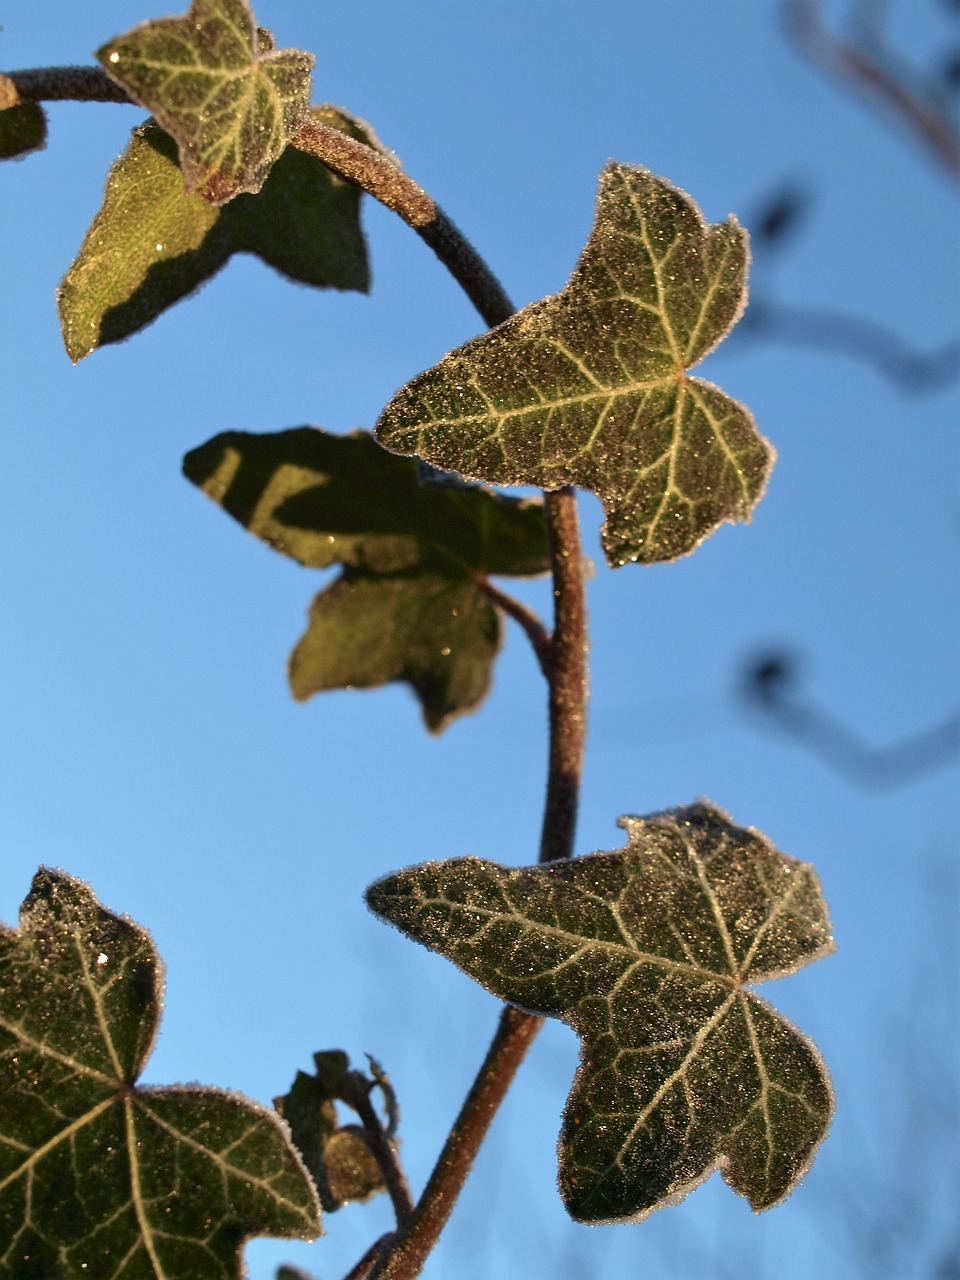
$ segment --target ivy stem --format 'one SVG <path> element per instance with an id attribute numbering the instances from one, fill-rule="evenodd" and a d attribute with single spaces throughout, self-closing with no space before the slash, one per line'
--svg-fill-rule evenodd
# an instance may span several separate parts
<path id="1" fill-rule="evenodd" d="M 550 676 L 551 646 L 551 636 L 538 616 L 521 602 L 502 590 L 488 579 L 479 575 L 474 581 L 476 586 L 498 607 L 517 622 L 527 635 L 544 676 L 549 680 Z"/>
<path id="2" fill-rule="evenodd" d="M 366 1280 L 382 1251 L 388 1247 L 393 1239 L 393 1233 L 388 1233 L 376 1240 L 345 1276 L 343 1280 Z"/>
<path id="3" fill-rule="evenodd" d="M 540 853 L 541 862 L 568 857 L 573 851 L 586 722 L 587 646 L 583 563 L 574 490 L 569 487 L 544 494 L 549 535 L 555 606 L 554 630 L 548 640 L 538 619 L 535 628 L 524 607 L 488 583 L 483 589 L 523 626 L 534 645 L 549 686 L 549 764 Z M 404 1205 L 397 1233 L 378 1240 L 351 1271 L 349 1280 L 414 1280 L 438 1240 L 496 1112 L 544 1019 L 506 1006 L 484 1060 L 448 1136 L 422 1196 L 408 1219 Z M 459 283 L 488 327 L 503 323 L 515 311 L 502 286 L 473 247 L 428 194 L 407 176 L 392 158 L 325 125 L 310 121 L 291 142 L 393 210 L 419 234 Z M 49 68 L 0 75 L 0 107 L 26 101 L 74 99 L 123 102 L 131 99 L 98 68 Z"/>
<path id="4" fill-rule="evenodd" d="M 549 534 L 555 610 L 554 631 L 548 639 L 541 623 L 521 605 L 488 583 L 481 588 L 526 630 L 544 671 L 549 687 L 549 765 L 540 854 L 541 862 L 567 857 L 573 852 L 586 725 L 587 643 L 584 573 L 575 494 L 570 487 L 545 494 L 545 512 Z M 409 1225 L 401 1229 L 380 1255 L 370 1280 L 415 1280 L 450 1215 L 495 1114 L 544 1019 L 507 1006 L 503 1011 L 489 1050 L 454 1123 Z M 453 275 L 488 326 L 507 321 L 514 309 L 495 276 L 442 210 L 384 156 L 327 127 L 310 124 L 294 142 L 395 210 L 428 244 Z"/>
<path id="5" fill-rule="evenodd" d="M 555 622 L 550 644 L 549 675 L 549 757 L 547 793 L 541 836 L 540 859 L 541 863 L 573 857 L 586 730 L 588 649 L 584 571 L 575 490 L 570 486 L 545 494 L 553 580 Z"/>
<path id="6" fill-rule="evenodd" d="M 398 1160 L 396 1151 L 370 1098 L 371 1089 L 375 1086 L 360 1072 L 349 1072 L 343 1082 L 341 1096 L 357 1113 L 362 1121 L 365 1140 L 383 1176 L 385 1186 L 390 1196 L 398 1226 L 402 1229 L 413 1218 L 414 1206 L 406 1179 Z"/>

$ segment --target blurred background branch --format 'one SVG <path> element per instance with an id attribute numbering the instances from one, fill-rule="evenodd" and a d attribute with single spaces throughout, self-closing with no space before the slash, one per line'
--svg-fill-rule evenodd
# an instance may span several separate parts
<path id="1" fill-rule="evenodd" d="M 960 54 L 953 52 L 933 73 L 920 71 L 902 58 L 886 39 L 885 22 L 888 7 L 884 0 L 856 0 L 850 6 L 849 35 L 837 34 L 825 21 L 819 0 L 784 0 L 783 15 L 787 32 L 799 51 L 841 84 L 874 106 L 924 149 L 953 180 L 960 181 L 960 133 L 956 117 L 956 94 L 960 79 Z"/>
<path id="2" fill-rule="evenodd" d="M 873 747 L 863 741 L 854 730 L 804 692 L 797 656 L 784 651 L 772 651 L 755 657 L 746 667 L 741 684 L 741 696 L 751 711 L 760 713 L 769 726 L 789 735 L 815 753 L 852 783 L 861 787 L 882 789 L 906 784 L 955 758 L 960 751 L 960 710 L 953 711 L 941 723 L 882 748 Z"/>

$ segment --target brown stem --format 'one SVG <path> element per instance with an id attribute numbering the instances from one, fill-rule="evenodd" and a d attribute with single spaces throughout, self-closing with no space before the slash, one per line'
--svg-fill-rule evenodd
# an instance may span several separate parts
<path id="1" fill-rule="evenodd" d="M 397 1154 L 370 1098 L 371 1084 L 361 1072 L 350 1072 L 343 1083 L 341 1096 L 358 1114 L 363 1123 L 365 1140 L 379 1167 L 392 1202 L 398 1225 L 401 1229 L 410 1222 L 414 1211 L 414 1205 L 405 1176 L 397 1158 Z"/>
<path id="2" fill-rule="evenodd" d="M 488 325 L 494 326 L 509 318 L 514 308 L 499 282 L 460 231 L 425 191 L 400 169 L 396 162 L 384 154 L 328 126 L 310 121 L 292 141 L 292 145 L 313 155 L 338 175 L 359 186 L 397 214 L 419 234 L 461 286 Z"/>
<path id="3" fill-rule="evenodd" d="M 587 681 L 587 642 L 585 588 L 575 491 L 570 486 L 545 495 L 555 598 L 555 621 L 551 644 L 549 688 L 550 732 L 548 782 L 540 852 L 540 862 L 569 858 L 573 853 L 586 727 Z"/>
<path id="4" fill-rule="evenodd" d="M 0 108 L 23 102 L 75 100 L 123 103 L 134 103 L 126 91 L 113 81 L 98 67 L 74 66 L 64 67 L 37 68 L 0 74 Z M 12 84 L 15 96 L 10 97 Z"/>
<path id="5" fill-rule="evenodd" d="M 527 629 L 547 674 L 549 689 L 549 770 L 541 844 L 541 861 L 569 857 L 573 849 L 586 716 L 586 618 L 582 562 L 575 495 L 571 487 L 545 494 L 554 584 L 555 624 L 548 651 L 542 632 L 524 621 L 519 604 L 507 610 Z M 543 1020 L 508 1006 L 503 1010 L 495 1036 L 411 1218 L 393 1235 L 376 1242 L 350 1273 L 348 1280 L 414 1280 L 440 1236 L 491 1122 Z M 483 260 L 434 201 L 387 156 L 324 125 L 310 121 L 292 142 L 399 214 L 434 251 L 466 293 L 487 325 L 494 326 L 508 319 L 515 308 Z M 98 69 L 60 68 L 47 71 L 18 72 L 0 81 L 0 92 L 11 85 L 23 100 L 76 97 L 107 101 L 128 101 L 127 96 Z"/>
<path id="6" fill-rule="evenodd" d="M 344 1280 L 366 1280 L 381 1253 L 391 1244 L 395 1233 L 388 1233 L 374 1242 L 361 1258 L 344 1278 Z"/>
<path id="7" fill-rule="evenodd" d="M 570 487 L 545 495 L 554 584 L 555 624 L 548 650 L 541 629 L 531 627 L 520 606 L 507 610 L 527 629 L 547 676 L 549 687 L 549 768 L 541 847 L 541 861 L 572 855 L 586 722 L 586 617 L 582 560 L 575 494 Z M 506 1006 L 486 1056 L 447 1139 L 409 1225 L 400 1229 L 378 1258 L 370 1280 L 413 1280 L 419 1273 L 447 1221 L 494 1116 L 528 1048 L 542 1025 L 542 1018 Z M 330 167 L 394 209 L 431 246 L 463 288 L 488 326 L 500 324 L 511 316 L 513 308 L 502 287 L 455 226 L 432 201 L 433 217 L 426 219 L 429 197 L 378 153 L 323 126 L 312 126 L 297 138 Z"/>
<path id="8" fill-rule="evenodd" d="M 551 637 L 541 620 L 535 613 L 522 603 L 502 590 L 485 577 L 479 576 L 474 580 L 476 585 L 492 602 L 521 626 L 530 641 L 544 676 L 549 680 L 551 655 Z"/>
<path id="9" fill-rule="evenodd" d="M 507 1006 L 502 1012 L 498 1028 L 482 1065 L 466 1098 L 418 1204 L 410 1228 L 399 1234 L 372 1274 L 372 1280 L 410 1280 L 418 1275 L 448 1219 L 495 1113 L 509 1088 L 527 1049 L 541 1027 L 543 1019 Z"/>

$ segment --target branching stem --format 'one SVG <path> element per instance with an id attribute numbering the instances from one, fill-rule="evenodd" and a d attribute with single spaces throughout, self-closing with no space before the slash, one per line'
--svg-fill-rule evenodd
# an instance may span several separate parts
<path id="1" fill-rule="evenodd" d="M 413 1218 L 414 1206 L 405 1175 L 398 1161 L 396 1151 L 370 1098 L 371 1084 L 361 1072 L 349 1072 L 344 1082 L 342 1097 L 357 1113 L 363 1123 L 363 1129 L 366 1142 L 383 1176 L 384 1182 L 392 1203 L 398 1226 L 401 1230 Z"/>
<path id="2" fill-rule="evenodd" d="M 568 857 L 573 850 L 586 720 L 586 619 L 583 566 L 574 490 L 568 487 L 545 495 L 555 599 L 554 631 L 549 641 L 538 619 L 536 627 L 522 605 L 488 584 L 482 589 L 524 627 L 543 666 L 549 687 L 549 767 L 540 856 L 542 861 Z M 414 1280 L 436 1244 L 494 1116 L 543 1020 L 508 1006 L 502 1012 L 497 1032 L 411 1217 L 400 1185 L 390 1188 L 399 1221 L 399 1231 L 376 1242 L 352 1270 L 348 1280 Z M 506 321 L 515 308 L 483 260 L 436 203 L 387 156 L 324 125 L 311 122 L 293 139 L 296 145 L 394 211 L 431 247 L 463 289 L 489 327 Z M 71 99 L 123 102 L 131 99 L 98 68 L 49 68 L 0 75 L 0 106 L 16 102 Z"/>
<path id="3" fill-rule="evenodd" d="M 503 591 L 488 579 L 481 576 L 475 579 L 476 586 L 497 606 L 517 622 L 527 635 L 545 677 L 549 680 L 551 655 L 551 636 L 538 616 L 521 602 Z"/>

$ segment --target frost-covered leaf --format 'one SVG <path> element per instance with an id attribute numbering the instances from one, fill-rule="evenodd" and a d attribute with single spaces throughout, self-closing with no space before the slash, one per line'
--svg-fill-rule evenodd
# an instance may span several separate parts
<path id="1" fill-rule="evenodd" d="M 384 1189 L 383 1174 L 357 1126 L 340 1124 L 335 1103 L 343 1094 L 343 1079 L 349 1068 L 349 1058 L 342 1051 L 327 1051 L 313 1055 L 317 1069 L 313 1075 L 298 1071 L 289 1093 L 274 1100 L 274 1106 L 290 1127 L 293 1140 L 315 1182 L 324 1210 L 333 1212 L 349 1202 L 367 1200 L 375 1193 Z"/>
<path id="2" fill-rule="evenodd" d="M 533 575 L 548 571 L 549 562 L 542 502 L 519 501 L 476 487 L 419 485 L 416 463 L 387 453 L 366 431 L 338 437 L 310 427 L 261 436 L 226 432 L 186 455 L 183 472 L 238 521 L 277 550 L 312 568 L 342 564 L 345 570 L 312 604 L 309 628 L 291 657 L 290 680 L 294 695 L 302 700 L 321 690 L 349 687 L 372 688 L 397 679 L 411 684 L 419 697 L 428 728 L 437 733 L 456 715 L 475 709 L 486 694 L 502 628 L 497 610 L 477 583 L 488 575 Z"/>
<path id="3" fill-rule="evenodd" d="M 276 1114 L 237 1094 L 204 1087 L 138 1088 L 136 1082 L 154 1045 L 162 999 L 162 965 L 147 931 L 103 908 L 87 885 L 62 873 L 40 869 L 22 906 L 19 931 L 0 925 L 0 1280 L 240 1280 L 243 1241 L 257 1235 L 310 1239 L 319 1233 L 319 1208 L 312 1185 Z"/>
<path id="4" fill-rule="evenodd" d="M 34 103 L 16 103 L 4 109 L 0 109 L 0 160 L 19 158 L 44 147 L 46 141 L 47 129 L 46 117 L 41 107 Z"/>
<path id="5" fill-rule="evenodd" d="M 279 158 L 258 194 L 243 194 L 220 208 L 185 190 L 173 139 L 151 120 L 134 131 L 131 144 L 110 171 L 103 202 L 60 289 L 58 297 L 62 330 L 68 354 L 75 362 L 105 343 L 120 341 L 146 325 L 217 272 L 235 252 L 251 252 L 294 281 L 319 287 L 367 291 L 369 281 L 366 248 L 359 221 L 360 190 L 333 175 L 319 160 L 291 147 Z M 357 123 L 335 107 L 313 107 L 311 117 L 356 137 L 361 131 Z"/>
<path id="6" fill-rule="evenodd" d="M 637 1220 L 691 1190 L 715 1168 L 758 1212 L 782 1200 L 806 1171 L 830 1121 L 833 1092 L 814 1044 L 749 990 L 750 985 L 788 974 L 833 949 L 827 913 L 813 869 L 776 851 L 758 831 L 738 827 L 715 805 L 700 803 L 647 817 L 620 819 L 630 838 L 623 849 L 515 871 L 476 858 L 424 864 L 381 879 L 366 893 L 370 908 L 414 938 L 447 956 L 499 997 L 527 1010 L 561 1018 L 581 1036 L 583 1057 L 564 1114 L 559 1153 L 561 1194 L 572 1216 L 586 1222 Z"/>
<path id="7" fill-rule="evenodd" d="M 256 25 L 247 0 L 194 0 L 186 16 L 148 21 L 103 46 L 96 55 L 105 71 L 137 102 L 146 108 L 177 142 L 187 188 L 214 204 L 223 204 L 241 192 L 258 192 L 271 168 L 306 118 L 314 56 L 299 50 L 275 50 L 272 34 Z"/>
<path id="8" fill-rule="evenodd" d="M 746 304 L 747 236 L 734 218 L 710 227 L 687 195 L 643 169 L 611 163 L 602 174 L 593 230 L 572 278 L 560 294 L 525 308 L 499 327 L 467 343 L 401 389 L 386 407 L 377 426 L 377 437 L 391 450 L 420 457 L 441 468 L 495 484 L 530 484 L 551 490 L 571 483 L 596 492 L 604 506 L 603 546 L 610 564 L 672 560 L 691 551 L 724 521 L 747 520 L 763 492 L 774 455 L 744 407 L 710 384 L 685 373 L 725 337 Z"/>

